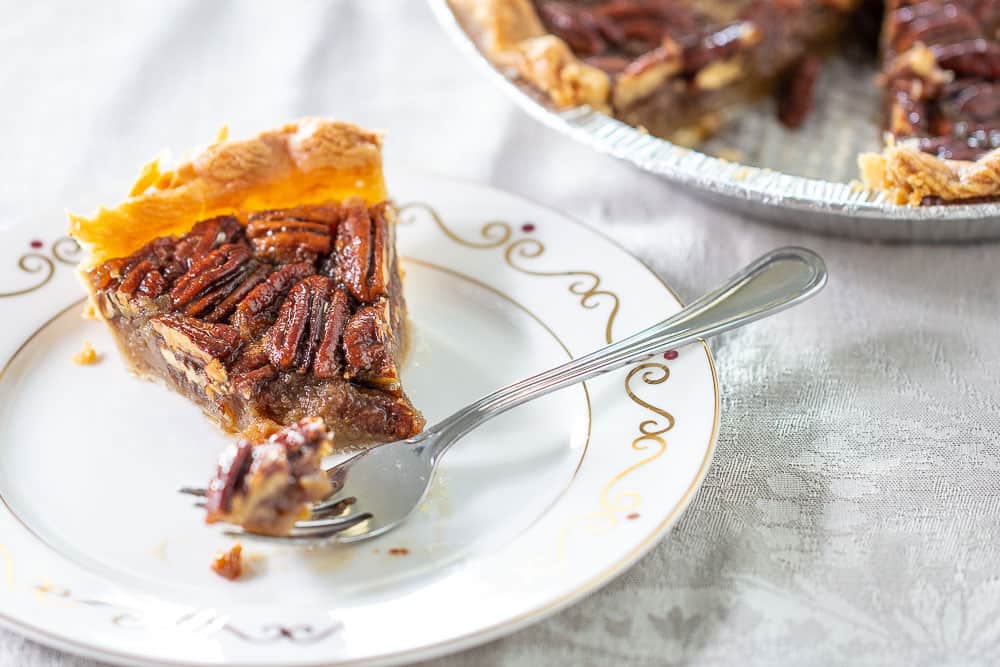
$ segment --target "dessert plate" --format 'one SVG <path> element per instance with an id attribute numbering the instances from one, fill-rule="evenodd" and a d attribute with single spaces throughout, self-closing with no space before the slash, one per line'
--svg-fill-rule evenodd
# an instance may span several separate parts
<path id="1" fill-rule="evenodd" d="M 5 322 L 0 345 L 0 622 L 17 632 L 65 650 L 121 664 L 252 665 L 389 664 L 427 658 L 496 638 L 554 613 L 622 573 L 662 538 L 690 500 L 711 462 L 720 412 L 712 358 L 705 345 L 694 345 L 526 405 L 475 431 L 454 448 L 419 515 L 401 529 L 371 541 L 321 550 L 243 545 L 250 575 L 232 583 L 209 571 L 211 556 L 231 544 L 174 490 L 203 480 L 227 439 L 190 403 L 159 386 L 129 376 L 101 324 L 81 318 L 81 291 L 72 274 L 77 245 L 61 235 L 62 219 L 53 217 L 9 233 L 0 262 L 0 302 Z M 653 272 L 608 239 L 558 213 L 495 190 L 415 175 L 390 174 L 401 216 L 398 238 L 414 337 L 404 375 L 410 395 L 432 423 L 490 390 L 648 326 L 680 308 L 678 300 Z M 96 365 L 75 365 L 72 359 L 86 339 L 103 357 Z"/>
<path id="2" fill-rule="evenodd" d="M 777 120 L 773 103 L 765 101 L 746 109 L 699 151 L 681 147 L 585 107 L 559 112 L 546 106 L 527 88 L 496 70 L 457 21 L 446 0 L 428 0 L 433 12 L 451 39 L 497 85 L 528 114 L 565 136 L 685 187 L 696 194 L 736 212 L 776 223 L 839 236 L 894 241 L 968 241 L 1000 238 L 1000 202 L 966 205 L 912 207 L 893 205 L 883 196 L 858 185 L 857 154 L 868 151 L 878 152 L 880 93 L 873 82 L 877 74 L 874 64 L 849 54 L 830 58 L 824 64 L 812 111 L 801 131 L 788 131 Z"/>

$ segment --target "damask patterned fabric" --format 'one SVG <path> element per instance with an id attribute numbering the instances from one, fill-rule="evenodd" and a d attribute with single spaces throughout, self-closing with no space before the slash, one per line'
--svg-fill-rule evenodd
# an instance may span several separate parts
<path id="1" fill-rule="evenodd" d="M 522 114 L 445 40 L 423 3 L 406 0 L 274 3 L 252 2 L 63 2 L 7 4 L 0 30 L 0 126 L 6 128 L 0 171 L 0 225 L 23 223 L 114 197 L 154 146 L 207 142 L 226 120 L 237 134 L 309 113 L 331 114 L 389 130 L 388 167 L 414 167 L 505 188 L 573 214 L 601 228 L 653 266 L 687 299 L 696 296 L 754 257 L 781 244 L 807 245 L 828 259 L 830 286 L 815 301 L 714 342 L 722 395 L 722 421 L 717 456 L 704 486 L 670 536 L 635 567 L 595 595 L 535 627 L 430 665 L 659 665 L 992 664 L 1000 653 L 1000 340 L 1000 246 L 911 247 L 867 245 L 763 226 L 700 203 L 661 181 L 569 142 Z M 96 663 L 64 655 L 0 630 L 0 665 L 80 667 Z M 267 29 L 266 49 L 254 36 Z"/>

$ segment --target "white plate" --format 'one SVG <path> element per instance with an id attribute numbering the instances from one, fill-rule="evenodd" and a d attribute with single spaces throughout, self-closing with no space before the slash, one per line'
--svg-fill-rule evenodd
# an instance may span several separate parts
<path id="1" fill-rule="evenodd" d="M 708 469 L 718 426 L 718 393 L 711 356 L 704 344 L 685 347 L 674 360 L 659 359 L 556 394 L 503 416 L 467 437 L 446 458 L 440 478 L 418 517 L 394 533 L 362 544 L 311 552 L 245 544 L 254 575 L 232 584 L 208 570 L 212 554 L 229 543 L 174 489 L 204 480 L 226 438 L 190 404 L 159 386 L 129 377 L 101 324 L 80 319 L 80 290 L 72 275 L 73 242 L 59 239 L 61 221 L 9 233 L 3 247 L 14 253 L 0 267 L 3 315 L 0 350 L 6 362 L 0 382 L 0 621 L 17 631 L 58 648 L 119 663 L 229 665 L 385 664 L 426 658 L 486 641 L 543 618 L 610 581 L 657 543 L 683 509 Z M 650 325 L 680 308 L 677 299 L 657 276 L 613 242 L 560 214 L 491 189 L 416 176 L 395 177 L 390 183 L 403 211 L 399 239 L 415 340 L 404 380 L 412 399 L 433 421 L 494 388 Z M 77 366 L 70 360 L 86 338 L 105 358 L 95 366 Z"/>

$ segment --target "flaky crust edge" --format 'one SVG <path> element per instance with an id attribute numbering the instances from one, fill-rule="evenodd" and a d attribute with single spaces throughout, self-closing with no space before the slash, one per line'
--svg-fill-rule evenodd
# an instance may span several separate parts
<path id="1" fill-rule="evenodd" d="M 381 135 L 353 124 L 322 118 L 304 118 L 241 140 L 227 140 L 224 132 L 220 139 L 170 170 L 162 172 L 159 158 L 149 163 L 142 170 L 127 199 L 112 208 L 101 208 L 89 217 L 69 213 L 70 233 L 89 253 L 82 265 L 85 269 L 112 257 L 127 256 L 149 241 L 162 235 L 186 233 L 196 221 L 223 214 L 299 205 L 357 196 L 373 203 L 386 198 L 381 162 Z"/>
<path id="2" fill-rule="evenodd" d="M 600 111 L 608 111 L 611 82 L 606 72 L 580 61 L 562 39 L 546 31 L 530 0 L 448 0 L 452 11 L 462 26 L 472 37 L 489 60 L 502 70 L 511 71 L 550 99 L 554 106 L 560 109 L 583 105 L 588 105 Z"/>
<path id="3" fill-rule="evenodd" d="M 867 187 L 884 191 L 893 203 L 901 205 L 919 206 L 926 197 L 938 197 L 943 200 L 959 202 L 964 199 L 1000 196 L 1000 148 L 992 150 L 975 161 L 946 160 L 919 150 L 911 141 L 895 142 L 889 140 L 882 153 L 867 153 L 859 156 L 858 161 L 863 182 Z"/>

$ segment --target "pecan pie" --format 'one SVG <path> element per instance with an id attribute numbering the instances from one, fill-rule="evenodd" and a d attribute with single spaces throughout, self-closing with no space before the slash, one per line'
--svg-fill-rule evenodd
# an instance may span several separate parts
<path id="1" fill-rule="evenodd" d="M 405 307 L 394 240 L 396 211 L 386 200 L 382 178 L 379 136 L 349 124 L 309 118 L 245 141 L 220 141 L 172 171 L 161 172 L 157 162 L 147 166 L 126 202 L 88 218 L 72 216 L 71 233 L 92 251 L 80 271 L 95 313 L 108 324 L 125 359 L 139 376 L 158 379 L 192 400 L 226 430 L 265 433 L 308 417 L 321 417 L 335 431 L 337 445 L 393 440 L 420 432 L 425 422 L 403 392 L 398 371 L 405 346 Z"/>
<path id="2" fill-rule="evenodd" d="M 322 458 L 332 451 L 330 436 L 322 419 L 312 418 L 302 420 L 276 433 L 260 445 L 243 438 L 225 450 L 220 458 L 217 470 L 209 485 L 206 500 L 206 522 L 211 523 L 222 521 L 237 525 L 256 533 L 282 535 L 289 533 L 297 520 L 308 516 L 310 505 L 327 497 L 333 490 L 331 482 L 321 467 Z"/>
<path id="3" fill-rule="evenodd" d="M 868 184 L 889 190 L 899 203 L 938 203 L 955 200 L 980 200 L 1000 197 L 1000 0 L 888 0 L 882 35 L 883 70 L 880 83 L 885 87 L 884 127 L 890 139 L 884 153 L 861 157 L 862 172 Z"/>
<path id="4" fill-rule="evenodd" d="M 695 145 L 715 131 L 741 104 L 767 93 L 776 93 L 779 120 L 791 128 L 800 127 L 809 109 L 822 53 L 838 43 L 839 35 L 876 17 L 884 9 L 878 0 L 449 0 L 459 20 L 495 65 L 522 81 L 557 109 L 585 104 L 682 145 Z M 862 176 L 871 187 L 885 189 L 897 202 L 913 204 L 1000 197 L 1000 105 L 997 0 L 887 0 L 882 33 L 887 141 L 883 154 L 861 156 Z"/>

